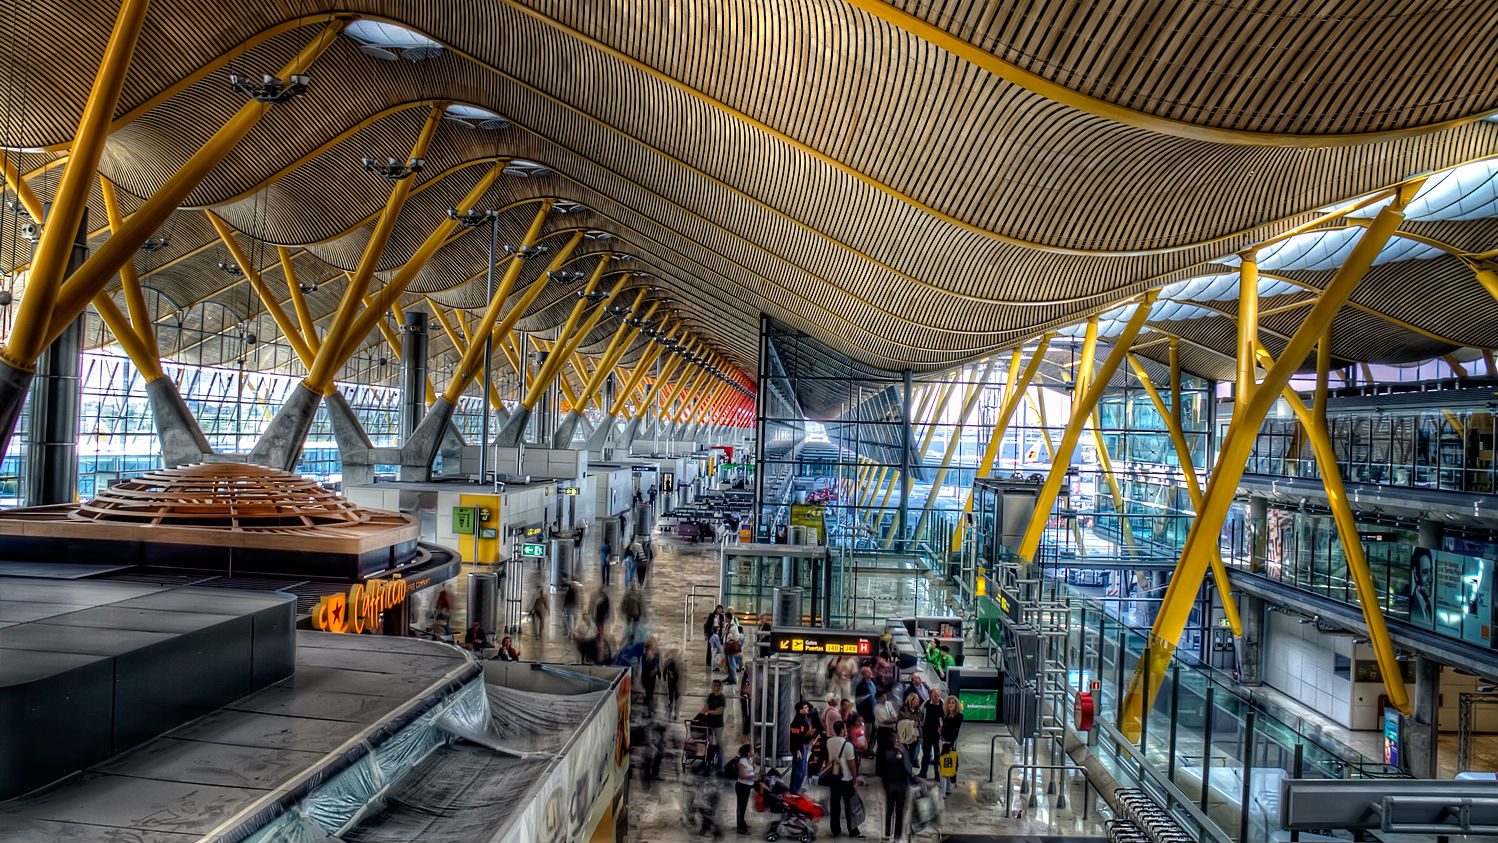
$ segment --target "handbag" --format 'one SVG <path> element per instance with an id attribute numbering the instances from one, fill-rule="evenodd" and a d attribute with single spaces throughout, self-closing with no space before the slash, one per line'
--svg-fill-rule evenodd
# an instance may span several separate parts
<path id="1" fill-rule="evenodd" d="M 866 811 L 864 803 L 861 797 L 855 792 L 851 797 L 848 808 L 848 822 L 851 828 L 856 828 L 863 823 L 866 817 Z"/>

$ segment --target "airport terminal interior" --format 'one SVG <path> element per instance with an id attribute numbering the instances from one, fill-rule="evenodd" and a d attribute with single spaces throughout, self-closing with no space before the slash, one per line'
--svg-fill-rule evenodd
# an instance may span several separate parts
<path id="1" fill-rule="evenodd" d="M 1498 841 L 1498 13 L 1482 2 L 858 0 L 289 0 L 252 7 L 222 0 L 30 0 L 0 20 L 0 842 L 11 843 L 664 843 L 706 840 L 1165 843 Z"/>

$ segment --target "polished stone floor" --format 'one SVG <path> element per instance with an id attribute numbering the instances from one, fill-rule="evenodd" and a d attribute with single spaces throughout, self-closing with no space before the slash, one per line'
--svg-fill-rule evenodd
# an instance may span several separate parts
<path id="1" fill-rule="evenodd" d="M 632 839 L 645 843 L 703 839 L 687 821 L 690 809 L 710 806 L 715 826 L 728 838 L 734 838 L 734 797 L 731 782 L 680 772 L 680 748 L 685 731 L 681 721 L 702 708 L 711 676 L 706 672 L 700 613 L 686 623 L 687 597 L 693 586 L 715 588 L 719 567 L 717 545 L 692 544 L 661 536 L 656 540 L 657 558 L 648 587 L 643 590 L 646 634 L 656 638 L 662 653 L 679 652 L 683 677 L 678 716 L 669 719 L 661 782 L 646 783 L 637 778 L 632 786 L 629 809 Z M 996 775 L 1001 781 L 1006 767 L 1020 758 L 1016 744 L 994 724 L 968 723 L 959 738 L 960 773 L 953 793 L 946 799 L 938 821 L 923 829 L 916 839 L 939 840 L 955 832 L 1005 840 L 1036 840 L 1057 837 L 1100 839 L 1106 812 L 1094 794 L 1087 821 L 1081 818 L 1084 796 L 1080 778 L 1067 783 L 1067 807 L 1055 808 L 1056 797 L 1041 790 L 1032 806 L 1015 779 L 1012 815 L 1005 815 L 1003 784 L 988 781 L 991 747 Z M 545 632 L 538 637 L 529 621 L 517 643 L 525 660 L 574 661 L 578 654 L 560 619 L 560 599 L 555 595 Z M 865 761 L 862 795 L 868 816 L 860 830 L 869 838 L 883 837 L 883 791 L 872 771 L 873 761 Z M 599 590 L 596 531 L 583 550 L 583 586 L 590 598 Z M 523 593 L 529 606 L 545 574 L 540 565 L 525 565 Z M 754 833 L 741 839 L 763 839 L 772 817 L 752 810 L 747 822 Z M 734 747 L 739 739 L 739 711 L 731 698 L 724 741 Z M 820 664 L 806 668 L 808 698 L 821 699 Z M 617 615 L 623 593 L 620 583 L 622 574 L 616 565 L 609 591 Z M 819 825 L 820 838 L 829 839 L 829 825 L 825 817 Z M 808 793 L 823 801 L 827 790 L 813 786 Z M 463 628 L 461 616 L 454 618 L 454 628 Z M 622 632 L 621 623 L 613 624 L 614 636 Z"/>

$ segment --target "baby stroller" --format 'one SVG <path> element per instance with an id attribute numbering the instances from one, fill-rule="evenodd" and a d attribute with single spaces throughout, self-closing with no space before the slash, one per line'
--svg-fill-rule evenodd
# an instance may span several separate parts
<path id="1" fill-rule="evenodd" d="M 711 733 L 709 728 L 702 719 L 685 720 L 686 738 L 683 743 L 680 764 L 681 772 L 705 775 L 710 772 L 709 766 L 712 749 L 710 745 Z"/>
<path id="2" fill-rule="evenodd" d="M 777 775 L 770 774 L 760 778 L 756 786 L 756 809 L 782 815 L 780 819 L 772 821 L 767 829 L 765 840 L 773 843 L 783 835 L 805 843 L 814 840 L 818 832 L 818 821 L 825 813 L 821 805 L 804 795 L 791 793 L 788 788 Z"/>

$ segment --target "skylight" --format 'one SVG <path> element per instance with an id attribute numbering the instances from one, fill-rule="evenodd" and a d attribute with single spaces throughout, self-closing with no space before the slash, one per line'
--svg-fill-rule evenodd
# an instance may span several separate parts
<path id="1" fill-rule="evenodd" d="M 411 61 L 419 61 L 439 55 L 444 50 L 438 42 L 412 30 L 393 24 L 370 20 L 355 20 L 344 29 L 344 34 L 361 43 L 360 51 L 371 57 L 388 61 L 395 61 L 401 58 Z"/>

